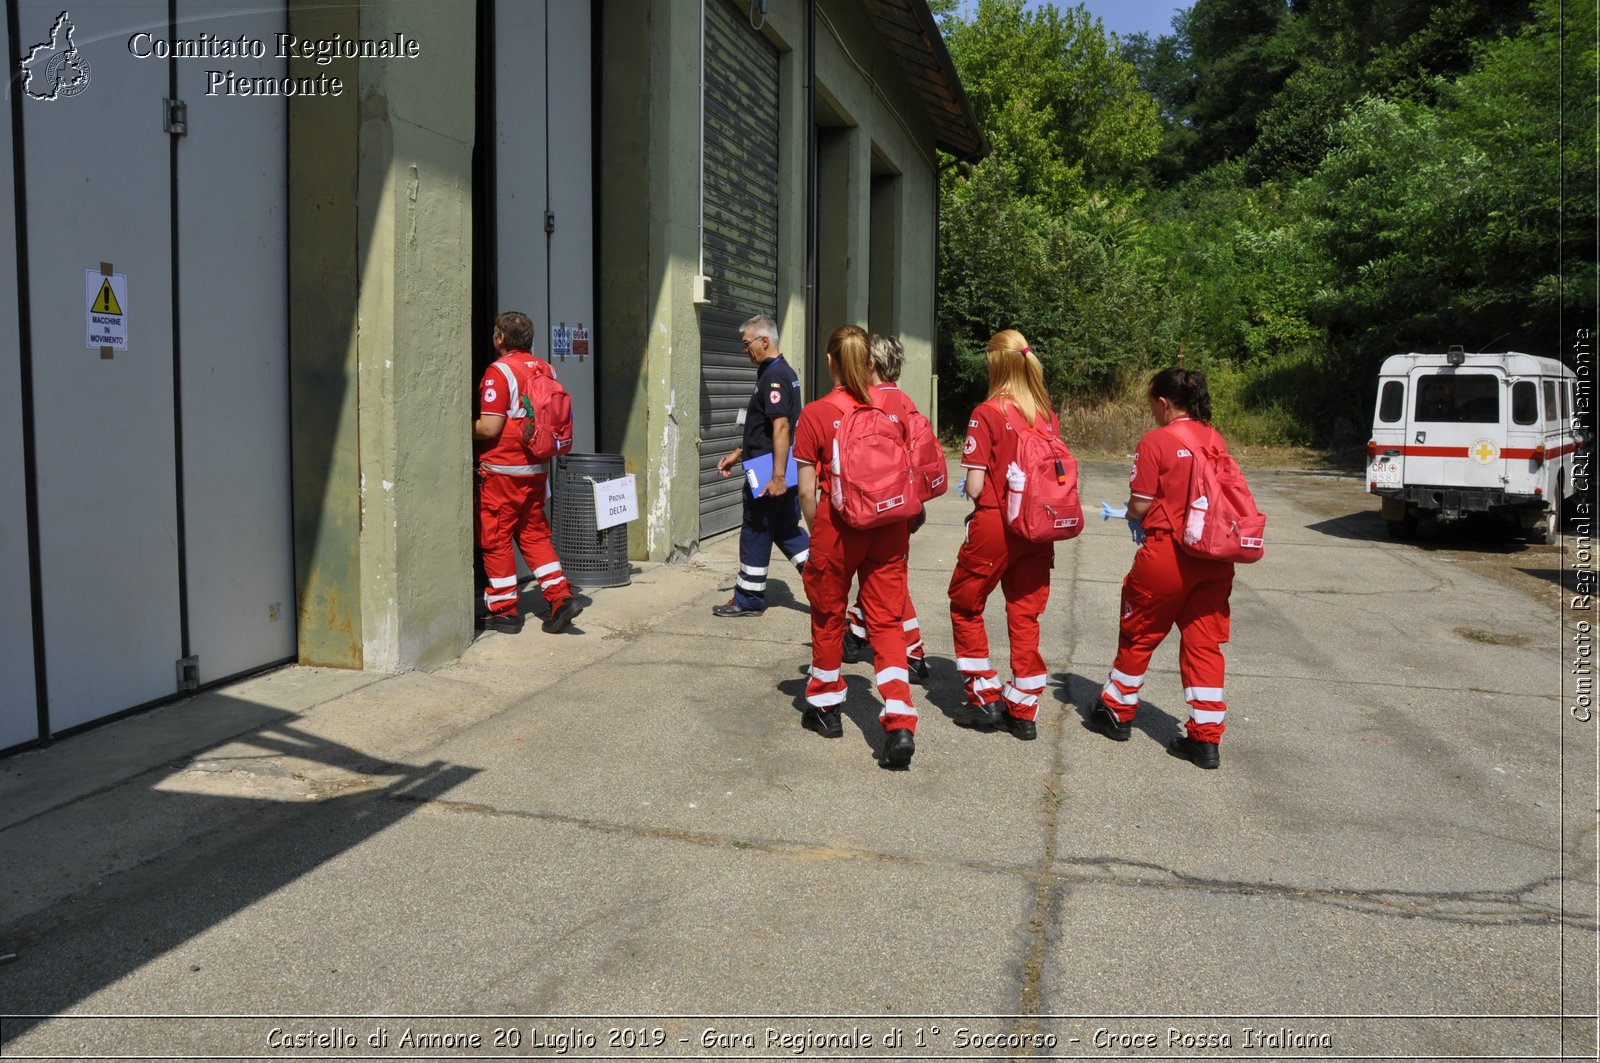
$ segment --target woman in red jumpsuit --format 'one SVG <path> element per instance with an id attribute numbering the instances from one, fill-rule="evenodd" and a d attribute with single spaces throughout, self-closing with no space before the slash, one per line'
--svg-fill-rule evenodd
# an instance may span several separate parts
<path id="1" fill-rule="evenodd" d="M 1170 368 L 1154 375 L 1148 390 L 1150 411 L 1158 426 L 1142 438 L 1134 458 L 1127 512 L 1138 549 L 1121 594 L 1121 616 L 1117 653 L 1099 704 L 1092 710 L 1091 721 L 1116 741 L 1128 740 L 1151 656 L 1175 623 L 1180 634 L 1179 670 L 1189 711 L 1186 734 L 1172 739 L 1168 752 L 1202 768 L 1215 769 L 1220 765 L 1219 741 L 1224 729 L 1224 660 L 1221 648 L 1230 636 L 1230 596 L 1234 575 L 1234 563 L 1192 556 L 1179 548 L 1174 537 L 1184 525 L 1192 460 L 1189 447 L 1202 439 L 1223 446 L 1220 435 L 1210 426 L 1211 402 L 1205 378 L 1201 372 Z"/>
<path id="2" fill-rule="evenodd" d="M 1042 367 L 1020 332 L 1008 329 L 993 336 L 987 346 L 989 397 L 971 412 L 961 462 L 966 471 L 965 495 L 975 502 L 948 589 L 957 667 L 965 682 L 967 704 L 955 722 L 964 726 L 991 726 L 1004 723 L 1019 740 L 1035 739 L 1039 695 L 1047 684 L 1047 670 L 1039 650 L 1039 621 L 1048 601 L 1054 543 L 1033 543 L 1014 534 L 1004 521 L 1008 472 L 1018 453 L 1008 409 L 1033 431 L 1060 434 L 1044 381 Z M 998 585 L 1006 601 L 1012 678 L 1003 685 L 991 663 L 983 614 L 988 597 Z"/>
<path id="3" fill-rule="evenodd" d="M 906 637 L 900 618 L 907 594 L 908 524 L 902 520 L 870 529 L 855 529 L 836 520 L 830 512 L 830 465 L 835 435 L 844 413 L 856 405 L 875 404 L 867 332 L 851 324 L 835 329 L 825 348 L 835 389 L 802 409 L 795 435 L 794 452 L 798 468 L 800 506 L 811 535 L 811 552 L 802 577 L 811 608 L 812 657 L 801 725 L 831 739 L 842 735 L 839 710 L 847 690 L 841 671 L 846 615 L 852 579 L 859 575 L 870 643 L 877 663 L 876 682 L 884 703 L 878 717 L 886 733 L 881 759 L 887 767 L 906 768 L 913 755 L 917 711 L 912 704 L 906 660 Z"/>
<path id="4" fill-rule="evenodd" d="M 878 403 L 894 416 L 903 416 L 905 411 L 916 412 L 915 403 L 897 386 L 904 362 L 903 347 L 895 337 L 873 334 L 869 337 L 869 348 L 873 365 L 872 390 Z M 918 615 L 908 593 L 899 618 L 906 633 L 908 673 L 915 678 L 925 680 L 929 674 Z M 848 625 L 844 640 L 844 661 L 853 663 L 866 657 L 867 635 L 863 609 L 858 595 L 856 602 L 847 614 Z M 922 516 L 910 522 L 909 529 L 913 535 L 920 527 L 926 515 L 926 511 Z"/>

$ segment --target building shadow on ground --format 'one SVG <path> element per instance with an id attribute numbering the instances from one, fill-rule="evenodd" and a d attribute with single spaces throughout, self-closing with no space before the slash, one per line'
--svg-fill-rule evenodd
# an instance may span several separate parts
<path id="1" fill-rule="evenodd" d="M 479 769 L 434 760 L 420 766 L 389 761 L 297 728 L 293 714 L 273 712 L 275 718 L 226 742 L 232 761 L 284 756 L 340 769 L 335 781 L 307 782 L 297 798 L 274 799 L 186 789 L 197 773 L 184 774 L 205 752 L 138 777 L 148 792 L 128 796 L 127 809 L 158 822 L 215 824 L 139 864 L 106 874 L 107 851 L 85 840 L 28 827 L 43 822 L 42 813 L 0 830 L 8 861 L 49 861 L 61 866 L 61 876 L 86 884 L 37 909 L 0 921 L 0 939 L 18 958 L 0 969 L 7 1017 L 0 1035 L 0 1054 L 31 1030 L 245 910 L 393 826 L 476 775 Z M 218 710 L 260 716 L 263 707 L 234 698 Z M 15 914 L 24 903 L 12 897 Z"/>

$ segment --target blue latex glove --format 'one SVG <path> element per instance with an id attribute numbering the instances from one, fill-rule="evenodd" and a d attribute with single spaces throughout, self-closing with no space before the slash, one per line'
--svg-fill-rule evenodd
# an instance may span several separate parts
<path id="1" fill-rule="evenodd" d="M 1103 521 L 1115 518 L 1125 518 L 1127 513 L 1126 507 L 1118 508 L 1111 506 L 1109 502 L 1102 501 L 1101 506 L 1101 515 Z"/>
<path id="2" fill-rule="evenodd" d="M 1133 519 L 1128 521 L 1133 542 L 1138 545 L 1142 546 L 1145 540 L 1145 533 L 1140 519 Z"/>
<path id="3" fill-rule="evenodd" d="M 963 476 L 959 485 L 959 497 L 964 500 L 968 499 L 967 490 L 967 482 L 965 477 Z"/>

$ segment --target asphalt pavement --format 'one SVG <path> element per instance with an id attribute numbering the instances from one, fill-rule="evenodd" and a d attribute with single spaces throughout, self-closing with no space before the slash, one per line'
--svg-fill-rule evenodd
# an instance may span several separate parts
<path id="1" fill-rule="evenodd" d="M 912 542 L 911 582 L 931 661 L 910 770 L 883 770 L 870 664 L 849 665 L 844 738 L 829 741 L 799 727 L 810 628 L 800 580 L 775 552 L 765 617 L 715 619 L 738 567 L 735 536 L 716 538 L 688 562 L 637 565 L 630 586 L 596 591 L 569 633 L 486 634 L 451 666 L 397 677 L 290 667 L 0 761 L 0 955 L 0 1056 L 7 1058 L 1187 1058 L 1595 1058 L 1596 953 L 1596 732 L 1564 711 L 1562 617 L 1551 604 L 1418 545 L 1385 540 L 1374 501 L 1350 478 L 1262 470 L 1250 478 L 1269 521 L 1267 558 L 1236 575 L 1221 770 L 1205 772 L 1164 753 L 1185 715 L 1174 634 L 1156 655 L 1131 742 L 1113 744 L 1084 723 L 1114 653 L 1119 586 L 1134 551 L 1123 523 L 1091 520 L 1081 538 L 1058 547 L 1042 648 L 1051 671 L 1035 741 L 962 728 L 945 593 L 967 504 L 947 495 Z M 1125 465 L 1084 462 L 1084 509 L 1125 499 Z M 1007 658 L 1000 595 L 989 607 L 992 658 Z"/>

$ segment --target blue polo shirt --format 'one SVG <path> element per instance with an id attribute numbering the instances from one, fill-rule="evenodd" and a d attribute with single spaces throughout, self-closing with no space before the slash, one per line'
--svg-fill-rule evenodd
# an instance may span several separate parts
<path id="1" fill-rule="evenodd" d="M 742 446 L 743 457 L 748 458 L 770 453 L 773 451 L 771 420 L 782 416 L 789 419 L 792 445 L 793 430 L 801 409 L 800 384 L 797 376 L 780 354 L 764 363 L 758 369 L 757 383 L 747 408 Z"/>

